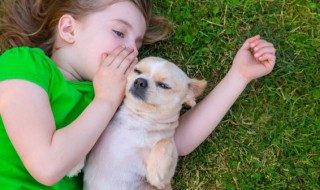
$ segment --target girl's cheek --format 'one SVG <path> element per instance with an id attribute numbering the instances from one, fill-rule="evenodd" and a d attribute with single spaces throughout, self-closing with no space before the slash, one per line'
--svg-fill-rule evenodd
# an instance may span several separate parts
<path id="1" fill-rule="evenodd" d="M 108 44 L 105 48 L 105 52 L 108 54 L 111 54 L 114 50 L 120 46 L 123 46 L 123 44 L 118 42 L 119 41 L 114 40 L 109 43 Z"/>

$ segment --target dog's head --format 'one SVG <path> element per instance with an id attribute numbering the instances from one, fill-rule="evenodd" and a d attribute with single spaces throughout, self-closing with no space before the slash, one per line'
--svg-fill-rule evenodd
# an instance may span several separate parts
<path id="1" fill-rule="evenodd" d="M 126 96 L 124 103 L 136 112 L 141 113 L 147 112 L 148 113 L 158 113 L 158 115 L 168 116 L 179 113 L 183 103 L 193 106 L 196 104 L 195 100 L 197 96 L 202 94 L 206 86 L 206 82 L 202 80 L 192 79 L 186 76 L 186 74 L 174 64 L 164 59 L 157 57 L 149 57 L 141 60 L 135 67 L 133 72 L 129 74 L 126 90 Z"/>

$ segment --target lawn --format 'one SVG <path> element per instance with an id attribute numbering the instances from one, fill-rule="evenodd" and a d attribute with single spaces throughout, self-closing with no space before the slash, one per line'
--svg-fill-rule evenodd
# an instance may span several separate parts
<path id="1" fill-rule="evenodd" d="M 216 129 L 194 152 L 187 156 L 179 159 L 177 172 L 173 180 L 174 190 L 250 189 L 320 189 L 320 37 L 320 2 L 316 0 L 264 0 L 229 0 L 223 1 L 195 0 L 191 1 L 179 0 L 172 1 L 166 0 L 154 0 L 156 12 L 169 18 L 174 23 L 174 31 L 167 40 L 161 42 L 151 46 L 145 46 L 141 51 L 141 56 L 151 55 L 164 57 L 174 62 L 182 68 L 189 76 L 207 80 L 209 84 L 206 94 L 219 82 L 230 68 L 234 55 L 245 39 L 256 34 L 260 34 L 265 39 L 273 43 L 277 51 L 277 62 L 272 74 L 251 82 Z"/>

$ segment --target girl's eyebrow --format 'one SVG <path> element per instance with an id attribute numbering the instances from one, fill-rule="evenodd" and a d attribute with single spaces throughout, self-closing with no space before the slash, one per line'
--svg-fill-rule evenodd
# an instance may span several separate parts
<path id="1" fill-rule="evenodd" d="M 131 29 L 134 27 L 128 22 L 122 19 L 115 19 L 112 21 L 121 22 L 122 23 Z"/>

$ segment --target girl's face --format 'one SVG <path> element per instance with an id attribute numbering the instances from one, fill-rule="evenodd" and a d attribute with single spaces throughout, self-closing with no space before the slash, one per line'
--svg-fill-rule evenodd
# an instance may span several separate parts
<path id="1" fill-rule="evenodd" d="M 128 47 L 134 49 L 138 55 L 138 50 L 141 46 L 146 29 L 146 22 L 143 15 L 133 3 L 129 1 L 122 1 L 110 5 L 102 11 L 91 14 L 77 21 L 77 30 L 75 30 L 75 43 L 73 44 L 77 61 L 72 63 L 72 67 L 83 80 L 92 80 L 94 75 L 98 69 L 101 62 L 101 58 L 104 53 L 110 54 L 114 49 L 120 46 Z"/>

